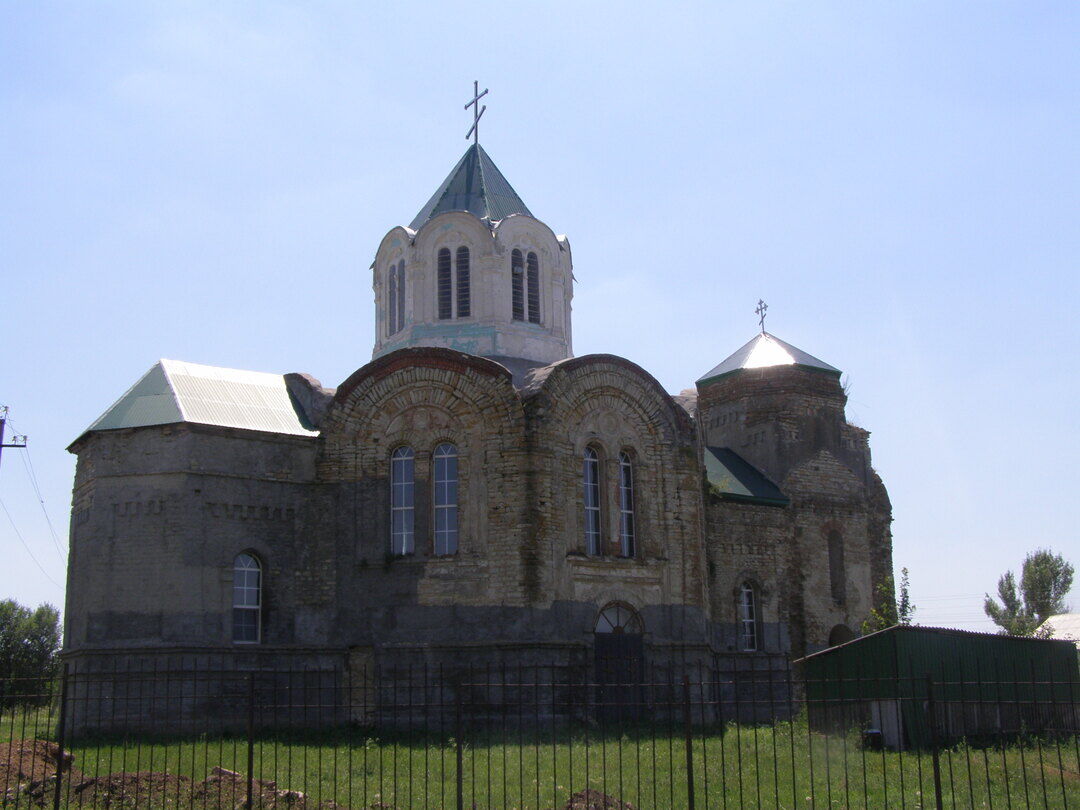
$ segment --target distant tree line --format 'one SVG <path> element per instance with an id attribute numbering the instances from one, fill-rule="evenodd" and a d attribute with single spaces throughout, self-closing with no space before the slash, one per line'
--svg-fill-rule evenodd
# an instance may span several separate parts
<path id="1" fill-rule="evenodd" d="M 49 604 L 43 604 L 33 610 L 23 606 L 14 600 L 0 600 L 0 705 L 6 706 L 21 703 L 45 701 L 50 693 L 51 683 L 58 673 L 61 638 L 59 611 Z"/>

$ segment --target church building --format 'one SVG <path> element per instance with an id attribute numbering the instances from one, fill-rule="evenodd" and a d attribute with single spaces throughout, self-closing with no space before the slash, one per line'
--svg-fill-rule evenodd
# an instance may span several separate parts
<path id="1" fill-rule="evenodd" d="M 679 395 L 668 394 L 650 373 L 620 355 L 572 355 L 573 262 L 570 242 L 534 214 L 476 141 L 409 225 L 392 227 L 377 246 L 371 272 L 377 318 L 372 359 L 332 388 L 303 373 L 241 371 L 172 360 L 159 361 L 77 438 L 64 644 L 65 659 L 82 670 L 99 671 L 130 665 L 183 668 L 191 660 L 238 668 L 313 668 L 345 681 L 359 669 L 545 662 L 593 673 L 604 656 L 625 656 L 653 668 L 781 655 L 795 658 L 854 637 L 891 579 L 891 503 L 871 463 L 867 431 L 846 421 L 840 370 L 762 330 Z"/>

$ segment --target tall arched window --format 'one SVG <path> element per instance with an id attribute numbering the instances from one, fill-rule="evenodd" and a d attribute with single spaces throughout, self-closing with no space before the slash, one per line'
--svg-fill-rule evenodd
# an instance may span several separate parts
<path id="1" fill-rule="evenodd" d="M 437 446 L 433 454 L 434 520 L 434 555 L 451 555 L 456 553 L 458 548 L 458 457 L 455 445 L 448 443 L 444 443 Z"/>
<path id="2" fill-rule="evenodd" d="M 388 300 L 387 303 L 387 335 L 392 335 L 396 333 L 398 329 L 397 319 L 398 303 L 398 288 L 397 277 L 398 273 L 396 265 L 391 265 L 389 269 L 387 287 Z"/>
<path id="3" fill-rule="evenodd" d="M 405 270 L 405 263 L 403 259 L 398 263 L 397 278 L 397 298 L 396 327 L 395 331 L 399 331 L 404 328 L 405 314 L 405 301 L 406 293 Z"/>
<path id="4" fill-rule="evenodd" d="M 408 555 L 414 552 L 414 453 L 410 447 L 398 447 L 391 456 L 391 553 L 395 555 Z"/>
<path id="5" fill-rule="evenodd" d="M 524 264 L 522 252 L 517 249 L 513 249 L 511 256 L 512 307 L 512 320 L 525 320 L 524 284 Z"/>
<path id="6" fill-rule="evenodd" d="M 527 282 L 528 304 L 528 322 L 539 324 L 541 320 L 540 315 L 540 298 L 539 265 L 537 256 L 534 252 L 530 252 L 527 257 Z"/>
<path id="7" fill-rule="evenodd" d="M 757 594 L 751 582 L 743 582 L 740 587 L 738 599 L 739 648 L 745 651 L 756 651 L 758 647 L 758 603 Z"/>
<path id="8" fill-rule="evenodd" d="M 232 638 L 235 643 L 258 643 L 261 638 L 261 611 L 262 607 L 261 592 L 262 587 L 260 563 L 255 556 L 249 553 L 242 553 L 235 556 L 233 571 L 233 605 Z"/>
<path id="9" fill-rule="evenodd" d="M 584 526 L 586 554 L 596 556 L 602 554 L 601 532 L 600 465 L 598 451 L 592 447 L 586 447 L 584 454 L 583 465 L 584 509 Z"/>
<path id="10" fill-rule="evenodd" d="M 846 576 L 844 555 L 843 538 L 840 532 L 834 530 L 829 532 L 827 536 L 831 593 L 834 603 L 843 604 L 846 596 Z"/>
<path id="11" fill-rule="evenodd" d="M 456 258 L 457 309 L 457 318 L 470 317 L 471 306 L 470 291 L 470 253 L 467 247 L 462 246 L 457 249 Z"/>
<path id="12" fill-rule="evenodd" d="M 437 306 L 439 319 L 449 319 L 453 317 L 452 308 L 453 303 L 452 296 L 452 280 L 451 253 L 449 248 L 442 248 L 438 251 L 437 260 Z"/>
<path id="13" fill-rule="evenodd" d="M 632 461 L 628 452 L 621 452 L 619 456 L 619 466 L 620 470 L 619 481 L 620 535 L 620 547 L 621 555 L 625 557 L 634 557 L 636 552 L 635 545 L 635 525 L 634 502 L 633 467 Z"/>

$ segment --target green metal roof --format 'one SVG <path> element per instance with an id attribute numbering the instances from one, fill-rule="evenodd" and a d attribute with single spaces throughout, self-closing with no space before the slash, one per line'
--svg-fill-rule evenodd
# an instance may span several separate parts
<path id="1" fill-rule="evenodd" d="M 790 501 L 771 480 L 729 448 L 706 447 L 704 454 L 707 478 L 709 482 L 725 499 L 776 506 L 786 506 Z"/>
<path id="2" fill-rule="evenodd" d="M 112 406 L 88 428 L 86 432 L 187 422 L 302 436 L 318 436 L 289 393 L 283 375 L 215 367 L 164 359 L 156 364 Z"/>
<path id="3" fill-rule="evenodd" d="M 417 230 L 430 219 L 440 214 L 453 211 L 467 211 L 482 219 L 494 222 L 513 214 L 532 214 L 491 159 L 479 144 L 472 144 L 432 197 L 410 224 L 411 230 Z"/>
<path id="4" fill-rule="evenodd" d="M 698 380 L 699 383 L 713 380 L 744 369 L 792 365 L 825 372 L 839 376 L 842 371 L 768 333 L 762 332 L 755 337 Z"/>

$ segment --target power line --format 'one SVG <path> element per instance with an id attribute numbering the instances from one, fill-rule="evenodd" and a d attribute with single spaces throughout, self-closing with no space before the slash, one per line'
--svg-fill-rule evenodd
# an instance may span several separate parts
<path id="1" fill-rule="evenodd" d="M 16 535 L 29 555 L 43 575 L 58 588 L 62 591 L 62 586 L 51 577 L 34 554 L 18 529 L 9 511 L 0 497 L 0 508 L 2 508 Z"/>
<path id="2" fill-rule="evenodd" d="M 58 536 L 47 511 L 30 457 L 28 447 L 26 452 L 22 455 L 23 465 L 27 473 L 48 526 L 56 551 L 62 562 L 66 559 L 61 547 Z"/>

